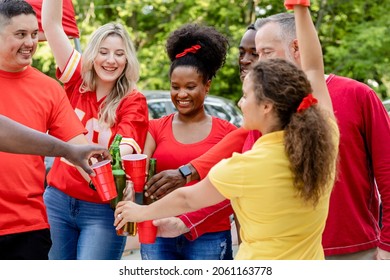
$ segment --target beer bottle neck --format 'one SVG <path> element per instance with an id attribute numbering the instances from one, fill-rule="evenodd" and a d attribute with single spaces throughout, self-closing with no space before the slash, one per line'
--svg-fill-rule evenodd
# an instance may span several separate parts
<path id="1" fill-rule="evenodd" d="M 114 175 L 120 175 L 125 172 L 124 171 L 122 167 L 120 152 L 120 151 L 119 147 L 114 147 L 111 152 L 112 160 L 112 170 Z"/>

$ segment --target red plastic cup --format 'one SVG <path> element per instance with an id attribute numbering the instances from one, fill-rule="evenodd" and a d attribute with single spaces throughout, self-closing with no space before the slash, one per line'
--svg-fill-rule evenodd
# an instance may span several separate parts
<path id="1" fill-rule="evenodd" d="M 130 154 L 122 157 L 123 166 L 126 174 L 133 183 L 135 192 L 143 192 L 144 184 L 145 186 L 146 172 L 146 165 L 147 155 L 141 154 Z"/>
<path id="2" fill-rule="evenodd" d="M 98 162 L 92 165 L 91 167 L 94 171 L 96 175 L 95 177 L 90 176 L 93 184 L 97 190 L 98 194 L 102 201 L 109 201 L 117 196 L 117 192 L 112 171 L 112 166 L 111 168 L 110 160 L 103 160 L 105 161 Z"/>
<path id="3" fill-rule="evenodd" d="M 153 225 L 153 221 L 151 220 L 146 220 L 148 221 L 138 222 L 137 223 L 139 239 L 139 242 L 145 244 L 154 244 L 157 236 L 157 227 Z"/>

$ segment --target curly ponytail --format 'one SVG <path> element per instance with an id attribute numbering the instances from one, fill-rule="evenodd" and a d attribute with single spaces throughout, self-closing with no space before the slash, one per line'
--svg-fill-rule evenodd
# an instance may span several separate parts
<path id="1" fill-rule="evenodd" d="M 306 201 L 312 201 L 315 206 L 333 174 L 334 167 L 333 164 L 335 156 L 335 149 L 331 131 L 333 129 L 317 106 L 312 106 L 300 113 L 294 113 L 291 117 L 289 124 L 285 128 L 285 146 L 286 152 L 291 164 L 291 169 L 294 175 L 294 186 L 298 191 L 299 195 Z"/>
<path id="2" fill-rule="evenodd" d="M 312 202 L 315 207 L 324 190 L 328 187 L 329 180 L 334 174 L 334 160 L 337 156 L 337 149 L 332 138 L 335 134 L 334 129 L 318 105 L 311 106 L 301 112 L 297 113 L 297 109 L 302 101 L 312 90 L 311 86 L 304 72 L 288 61 L 281 59 L 269 59 L 260 62 L 254 65 L 252 71 L 248 75 L 252 80 L 257 102 L 259 103 L 265 100 L 272 102 L 278 121 L 277 127 L 274 130 L 284 130 L 285 151 L 289 159 L 291 168 L 294 178 L 293 184 L 301 198 L 306 202 Z"/>

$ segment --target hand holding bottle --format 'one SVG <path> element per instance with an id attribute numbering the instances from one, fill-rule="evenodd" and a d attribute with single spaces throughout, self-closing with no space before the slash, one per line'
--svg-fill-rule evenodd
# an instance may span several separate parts
<path id="1" fill-rule="evenodd" d="M 115 183 L 117 190 L 117 197 L 111 200 L 110 204 L 113 210 L 115 210 L 118 203 L 123 200 L 125 190 L 127 185 L 126 182 L 126 175 L 122 167 L 122 162 L 121 158 L 119 145 L 121 141 L 122 137 L 120 134 L 117 134 L 114 139 L 113 143 L 111 145 L 109 150 L 112 158 L 112 171 L 114 178 Z M 137 228 L 135 222 L 131 222 L 124 224 L 122 228 L 117 229 L 117 235 L 124 236 L 135 236 L 137 232 Z"/>

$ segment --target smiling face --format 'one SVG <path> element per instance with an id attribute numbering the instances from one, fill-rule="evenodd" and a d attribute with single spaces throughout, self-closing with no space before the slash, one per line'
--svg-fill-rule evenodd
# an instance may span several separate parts
<path id="1" fill-rule="evenodd" d="M 208 92 L 210 87 L 211 81 L 209 81 L 204 85 L 203 77 L 199 73 L 196 68 L 189 66 L 178 66 L 172 71 L 171 78 L 171 99 L 174 105 L 180 114 L 187 115 L 187 116 L 196 115 L 199 113 L 204 113 L 204 101 Z"/>
<path id="2" fill-rule="evenodd" d="M 16 72 L 23 71 L 26 67 L 32 63 L 32 57 L 36 50 L 38 41 L 38 23 L 37 18 L 33 15 L 28 15 L 22 14 L 12 18 L 9 24 L 0 26 L 0 69 L 9 72 Z"/>
<path id="3" fill-rule="evenodd" d="M 239 63 L 240 77 L 241 81 L 243 81 L 251 66 L 254 61 L 255 63 L 258 59 L 258 55 L 256 51 L 255 41 L 256 31 L 257 30 L 252 29 L 248 29 L 245 33 L 241 40 L 239 48 L 239 59 L 238 57 Z"/>
<path id="4" fill-rule="evenodd" d="M 248 130 L 256 130 L 260 131 L 263 135 L 275 130 L 280 129 L 276 126 L 277 122 L 277 118 L 275 116 L 273 107 L 274 107 L 273 103 L 269 100 L 261 93 L 262 89 L 258 88 L 259 87 L 255 88 L 255 75 L 250 71 L 244 80 L 243 85 L 243 95 L 238 104 L 243 114 L 243 123 L 242 127 Z M 263 96 L 260 101 L 260 96 Z"/>
<path id="5" fill-rule="evenodd" d="M 259 56 L 259 60 L 269 59 L 274 58 L 282 58 L 286 60 L 296 64 L 297 62 L 295 57 L 297 54 L 296 42 L 289 44 L 283 41 L 281 36 L 280 27 L 277 23 L 272 22 L 266 24 L 258 29 L 255 38 L 256 47 L 256 51 Z"/>
<path id="6" fill-rule="evenodd" d="M 98 53 L 93 62 L 94 68 L 97 75 L 101 83 L 115 84 L 116 81 L 120 76 L 123 72 L 126 66 L 126 62 L 125 47 L 123 40 L 120 36 L 116 35 L 111 35 L 103 40 L 99 48 Z"/>
<path id="7" fill-rule="evenodd" d="M 243 114 L 243 122 L 242 127 L 248 130 L 260 130 L 260 125 L 258 124 L 262 121 L 261 107 L 256 99 L 254 90 L 254 86 L 251 77 L 251 73 L 245 77 L 242 88 L 243 94 L 238 104 Z"/>

